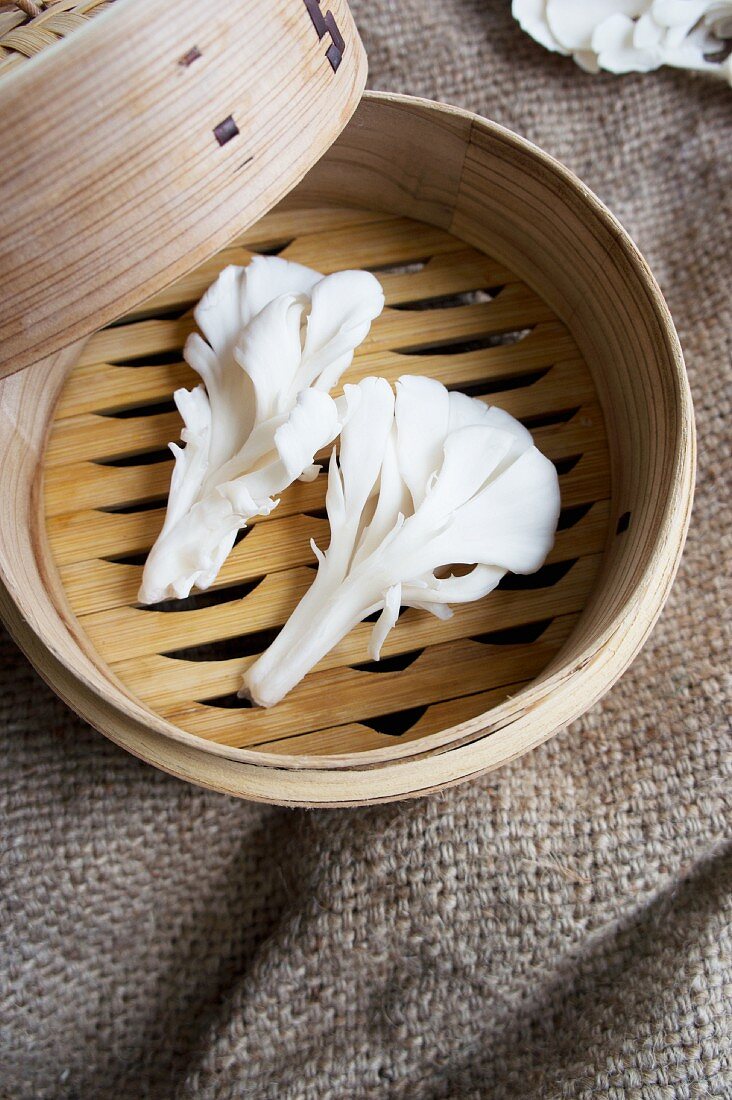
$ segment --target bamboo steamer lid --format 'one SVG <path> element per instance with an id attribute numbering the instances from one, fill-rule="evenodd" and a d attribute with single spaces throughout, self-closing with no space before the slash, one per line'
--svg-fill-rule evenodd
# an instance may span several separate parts
<path id="1" fill-rule="evenodd" d="M 0 147 L 3 152 L 0 207 L 0 377 L 26 367 L 115 319 L 212 255 L 284 196 L 333 142 L 354 111 L 365 85 L 366 57 L 345 0 L 216 0 L 84 0 L 0 3 Z"/>

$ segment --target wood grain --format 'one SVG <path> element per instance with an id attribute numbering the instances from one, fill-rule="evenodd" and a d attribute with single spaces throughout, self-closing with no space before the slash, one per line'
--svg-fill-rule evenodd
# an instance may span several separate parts
<path id="1" fill-rule="evenodd" d="M 330 7 L 347 44 L 342 62 L 334 73 L 303 3 L 221 0 L 212 5 L 190 0 L 118 0 L 95 19 L 77 16 L 84 26 L 65 36 L 74 13 L 52 12 L 8 33 L 15 37 L 16 59 L 25 49 L 35 54 L 33 64 L 13 64 L 0 54 L 0 119 L 0 147 L 3 152 L 0 203 L 0 377 L 65 346 L 136 306 L 212 255 L 283 196 L 329 146 L 357 106 L 365 81 L 366 58 L 345 0 L 330 0 Z M 217 125 L 232 116 L 237 136 L 222 146 L 214 136 Z M 180 64 L 194 45 L 199 55 L 191 65 Z"/>

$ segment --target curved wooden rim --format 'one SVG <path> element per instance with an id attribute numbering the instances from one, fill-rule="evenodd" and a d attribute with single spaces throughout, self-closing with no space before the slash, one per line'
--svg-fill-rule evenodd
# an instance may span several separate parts
<path id="1" fill-rule="evenodd" d="M 609 626 L 567 664 L 561 661 L 513 699 L 490 712 L 490 724 L 477 719 L 403 746 L 335 757 L 302 756 L 294 757 L 217 745 L 177 729 L 125 696 L 124 703 L 113 704 L 93 682 L 64 666 L 55 653 L 52 666 L 43 673 L 71 706 L 123 747 L 182 778 L 255 799 L 296 805 L 341 805 L 418 795 L 486 771 L 540 744 L 591 706 L 625 670 L 644 642 L 663 607 L 681 555 L 691 509 L 695 452 L 692 404 L 680 347 L 665 301 L 642 256 L 612 214 L 571 172 L 533 145 L 504 128 L 460 110 L 400 96 L 368 92 L 368 101 L 423 108 L 468 122 L 472 133 L 478 131 L 533 156 L 613 237 L 646 300 L 673 374 L 670 381 L 680 422 L 669 481 L 674 488 L 665 503 L 653 552 L 630 598 L 615 614 Z M 30 657 L 40 644 L 18 610 L 3 599 L 10 626 Z M 510 730 L 511 754 L 506 753 Z"/>

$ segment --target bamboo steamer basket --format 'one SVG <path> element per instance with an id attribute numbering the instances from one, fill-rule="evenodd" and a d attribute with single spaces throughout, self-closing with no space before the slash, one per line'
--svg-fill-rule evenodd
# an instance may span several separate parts
<path id="1" fill-rule="evenodd" d="M 282 9 L 292 37 L 273 68 L 292 66 L 291 101 L 303 111 L 273 137 L 238 127 L 266 160 L 269 139 L 296 146 L 284 154 L 287 178 L 231 176 L 247 151 L 211 143 L 200 163 L 200 206 L 184 204 L 177 242 L 172 196 L 145 191 L 107 211 L 101 225 L 68 217 L 88 246 L 59 258 L 53 227 L 21 281 L 0 247 L 0 288 L 17 287 L 7 318 L 12 348 L 0 386 L 0 612 L 38 671 L 79 714 L 130 752 L 177 776 L 233 795 L 290 805 L 343 806 L 419 795 L 494 769 L 549 738 L 598 700 L 636 656 L 664 604 L 680 558 L 692 502 L 695 443 L 692 408 L 680 347 L 664 300 L 643 258 L 613 216 L 577 178 L 545 153 L 504 128 L 464 111 L 408 97 L 368 93 L 361 98 L 364 60 L 345 3 L 248 5 L 238 22 L 228 5 L 175 4 L 180 18 L 164 23 L 169 3 L 117 0 L 98 18 L 31 62 L 0 55 L 0 102 L 70 48 L 108 50 L 119 18 L 133 37 L 159 15 L 155 38 L 146 38 L 154 63 L 212 49 L 200 9 L 227 13 L 235 54 L 251 48 L 259 9 Z M 148 611 L 134 605 L 142 561 L 162 521 L 170 469 L 163 447 L 179 432 L 171 392 L 194 378 L 180 356 L 193 304 L 222 267 L 259 251 L 283 255 L 326 271 L 352 266 L 374 269 L 384 285 L 387 305 L 344 379 L 422 372 L 503 406 L 526 423 L 559 470 L 563 510 L 554 551 L 535 578 L 510 578 L 495 594 L 441 622 L 413 609 L 401 617 L 377 666 L 366 658 L 367 623 L 358 628 L 278 706 L 264 712 L 234 704 L 241 672 L 278 628 L 313 576 L 309 538 L 327 544 L 323 479 L 288 489 L 272 516 L 252 523 L 210 592 Z M 197 132 L 210 134 L 212 119 L 238 116 L 225 102 L 236 66 L 213 89 L 216 99 Z M 35 274 L 54 302 L 40 325 L 26 324 Z M 167 111 L 171 84 L 195 71 L 198 58 L 158 81 L 159 112 Z M 4 172 L 0 192 L 9 209 L 43 199 L 18 195 Z M 96 244 L 111 240 L 109 283 Z M 146 248 L 150 225 L 160 221 L 160 248 Z M 131 127 L 127 157 L 138 155 L 141 131 Z M 79 305 L 80 279 L 93 300 Z M 70 13 L 92 7 L 61 4 Z M 22 149 L 10 163 L 22 170 Z"/>

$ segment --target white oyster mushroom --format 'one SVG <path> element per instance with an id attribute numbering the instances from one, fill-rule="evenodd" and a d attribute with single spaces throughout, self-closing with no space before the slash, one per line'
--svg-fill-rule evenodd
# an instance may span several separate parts
<path id="1" fill-rule="evenodd" d="M 549 23 L 547 15 L 548 0 L 513 0 L 512 7 L 512 14 L 524 31 L 540 44 L 551 51 L 566 55 L 571 51 L 560 43 L 554 34 Z"/>
<path id="2" fill-rule="evenodd" d="M 214 581 L 238 534 L 252 516 L 268 514 L 277 504 L 276 496 L 298 478 L 311 479 L 320 471 L 312 460 L 339 433 L 345 402 L 335 402 L 328 393 L 352 361 L 354 349 L 362 342 L 385 303 L 379 282 L 368 272 L 346 271 L 327 276 L 277 257 L 254 257 L 247 267 L 226 267 L 193 312 L 200 331 L 189 336 L 183 355 L 204 383 L 193 390 L 178 389 L 174 399 L 185 424 L 180 437 L 186 447 L 170 444 L 175 459 L 164 526 L 146 561 L 138 598 L 143 605 L 188 596 L 193 588 L 205 589 Z"/>
<path id="3" fill-rule="evenodd" d="M 657 19 L 650 10 L 643 13 L 633 24 L 633 45 L 637 50 L 657 55 L 667 30 Z"/>
<path id="4" fill-rule="evenodd" d="M 593 33 L 591 45 L 597 57 L 599 67 L 607 71 L 619 74 L 635 71 L 642 72 L 649 72 L 661 66 L 662 62 L 658 48 L 644 49 L 637 46 L 634 40 L 636 22 L 620 12 L 608 17 L 596 27 Z"/>
<path id="5" fill-rule="evenodd" d="M 370 378 L 344 389 L 348 408 L 338 454 L 330 459 L 326 505 L 331 534 L 327 552 L 312 546 L 320 564 L 314 581 L 271 646 L 248 668 L 241 693 L 263 707 L 276 704 L 357 624 L 377 611 L 381 613 L 371 632 L 370 657 L 378 661 L 384 640 L 395 625 L 402 606 L 420 608 L 446 619 L 453 613 L 449 605 L 477 600 L 493 590 L 506 572 L 531 573 L 540 568 L 552 546 L 560 507 L 558 479 L 554 465 L 537 450 L 528 431 L 509 414 L 459 393 L 450 393 L 435 380 L 406 376 L 398 381 L 396 399 L 386 379 Z M 443 575 L 455 566 L 470 567 L 468 572 Z"/>
<path id="6" fill-rule="evenodd" d="M 707 73 L 732 83 L 732 59 L 727 54 L 726 40 L 732 37 L 732 0 L 513 0 L 512 11 L 522 28 L 546 48 L 572 57 L 584 70 L 597 72 L 601 69 L 617 73 L 636 71 L 647 72 L 665 65 Z"/>
<path id="7" fill-rule="evenodd" d="M 618 13 L 631 17 L 636 16 L 643 7 L 643 2 L 638 0 L 547 0 L 546 9 L 546 19 L 553 34 L 563 47 L 572 52 L 579 50 L 592 50 L 592 39 L 595 28 L 611 15 Z"/>

